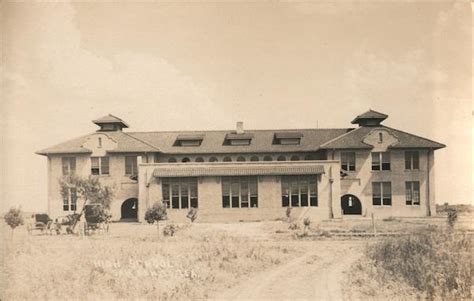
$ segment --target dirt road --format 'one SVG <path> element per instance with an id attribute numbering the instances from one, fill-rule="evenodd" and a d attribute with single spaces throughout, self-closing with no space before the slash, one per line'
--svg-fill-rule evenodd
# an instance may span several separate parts
<path id="1" fill-rule="evenodd" d="M 305 255 L 294 259 L 287 263 L 270 270 L 255 275 L 232 288 L 216 294 L 215 299 L 238 300 L 246 299 L 263 300 L 289 300 L 301 299 L 322 300 L 343 300 L 342 288 L 345 280 L 345 272 L 349 270 L 351 264 L 358 260 L 362 254 L 363 243 L 359 241 L 316 241 L 305 243 L 304 247 L 308 250 Z"/>

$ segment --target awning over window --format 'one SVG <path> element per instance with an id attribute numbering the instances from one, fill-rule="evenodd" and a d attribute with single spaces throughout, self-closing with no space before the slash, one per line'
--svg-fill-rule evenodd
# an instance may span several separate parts
<path id="1" fill-rule="evenodd" d="M 196 165 L 192 165 L 186 164 L 175 164 L 175 166 L 168 164 L 154 168 L 153 177 L 184 177 L 207 176 L 247 176 L 270 175 L 303 175 L 324 174 L 324 166 L 320 164 L 308 163 L 301 164 L 291 163 L 280 164 L 276 163 L 268 164 L 255 164 L 243 163 L 245 164 L 233 163 L 226 164 L 224 163 L 220 163 Z"/>

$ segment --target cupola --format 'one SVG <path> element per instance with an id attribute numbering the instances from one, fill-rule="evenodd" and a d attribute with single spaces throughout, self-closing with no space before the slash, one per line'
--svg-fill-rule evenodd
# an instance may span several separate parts
<path id="1" fill-rule="evenodd" d="M 117 117 L 110 114 L 108 115 L 107 115 L 92 121 L 92 122 L 100 127 L 101 128 L 97 131 L 122 131 L 123 128 L 127 128 L 129 127 L 127 123 L 126 123 L 121 119 Z"/>
<path id="2" fill-rule="evenodd" d="M 360 126 L 364 126 L 368 127 L 373 126 L 379 126 L 381 122 L 388 118 L 388 115 L 368 109 L 370 110 L 366 112 L 357 116 L 351 123 L 353 124 L 357 124 Z"/>

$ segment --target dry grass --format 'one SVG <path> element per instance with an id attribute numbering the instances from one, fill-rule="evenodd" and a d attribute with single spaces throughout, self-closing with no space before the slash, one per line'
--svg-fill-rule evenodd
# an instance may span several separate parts
<path id="1" fill-rule="evenodd" d="M 10 245 L 6 259 L 6 270 L 7 288 L 4 295 L 5 299 L 57 299 L 61 298 L 76 299 L 175 299 L 204 298 L 215 289 L 234 285 L 243 277 L 251 273 L 270 268 L 286 261 L 302 251 L 288 245 L 246 237 L 245 232 L 232 233 L 232 229 L 223 229 L 216 226 L 199 224 L 181 228 L 174 236 L 157 238 L 155 226 L 113 224 L 109 235 L 99 235 L 83 238 L 71 236 L 51 236 L 43 235 L 27 236 L 20 233 Z"/>

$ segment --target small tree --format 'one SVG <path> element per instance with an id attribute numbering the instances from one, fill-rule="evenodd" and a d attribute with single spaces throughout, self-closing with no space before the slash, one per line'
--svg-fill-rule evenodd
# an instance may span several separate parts
<path id="1" fill-rule="evenodd" d="M 6 223 L 10 226 L 12 230 L 11 235 L 13 238 L 14 229 L 24 223 L 22 213 L 20 208 L 12 208 L 4 215 L 4 219 Z"/>
<path id="2" fill-rule="evenodd" d="M 194 221 L 197 217 L 197 212 L 198 212 L 196 208 L 191 208 L 188 213 L 186 217 L 192 222 L 194 222 Z"/>
<path id="3" fill-rule="evenodd" d="M 458 218 L 458 214 L 456 208 L 448 208 L 447 211 L 447 222 L 449 227 L 452 228 L 453 228 Z"/>
<path id="4" fill-rule="evenodd" d="M 61 178 L 59 182 L 60 186 L 60 192 L 63 199 L 68 199 L 74 195 L 78 199 L 83 199 L 83 205 L 79 215 L 76 215 L 79 219 L 85 209 L 85 205 L 89 203 L 98 203 L 103 205 L 106 210 L 110 209 L 111 202 L 114 196 L 114 192 L 113 188 L 101 184 L 97 177 L 93 177 L 83 178 L 76 175 L 69 175 Z M 103 220 L 110 218 L 109 212 L 103 211 Z M 77 220 L 73 223 L 73 230 L 77 221 Z"/>
<path id="5" fill-rule="evenodd" d="M 158 238 L 160 233 L 159 226 L 159 222 L 167 219 L 167 209 L 166 205 L 162 202 L 155 202 L 152 207 L 147 209 L 145 213 L 145 219 L 149 224 L 153 224 L 155 221 L 157 224 Z"/>
<path id="6" fill-rule="evenodd" d="M 287 207 L 286 212 L 287 221 L 290 222 L 291 220 L 291 215 L 292 207 Z"/>

